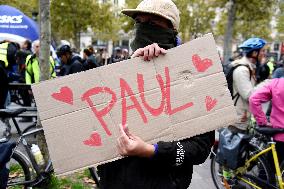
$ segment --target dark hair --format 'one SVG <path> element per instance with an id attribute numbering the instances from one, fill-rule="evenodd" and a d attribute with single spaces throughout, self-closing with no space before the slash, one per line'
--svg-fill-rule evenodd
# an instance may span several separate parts
<path id="1" fill-rule="evenodd" d="M 71 49 L 69 45 L 64 45 L 60 46 L 57 50 L 57 52 L 56 52 L 58 57 L 62 57 L 60 56 L 70 53 L 68 54 L 72 54 L 72 53 Z"/>
<path id="2" fill-rule="evenodd" d="M 27 50 L 31 50 L 32 46 L 32 44 L 30 40 L 25 40 L 24 43 L 25 44 L 27 45 Z"/>
<path id="3" fill-rule="evenodd" d="M 88 49 L 84 49 L 83 52 L 88 56 L 92 55 L 92 52 Z"/>
<path id="4" fill-rule="evenodd" d="M 88 45 L 87 48 L 91 53 L 94 53 L 94 49 L 92 45 Z"/>
<path id="5" fill-rule="evenodd" d="M 247 53 L 246 54 L 245 56 L 249 58 L 251 58 L 254 51 L 255 52 L 259 52 L 260 48 L 259 50 L 253 50 Z"/>
<path id="6" fill-rule="evenodd" d="M 268 79 L 270 74 L 270 70 L 267 64 L 262 64 L 264 65 L 260 65 L 257 69 L 257 73 L 256 77 L 257 79 L 257 83 L 259 83 L 265 80 L 266 79 Z"/>

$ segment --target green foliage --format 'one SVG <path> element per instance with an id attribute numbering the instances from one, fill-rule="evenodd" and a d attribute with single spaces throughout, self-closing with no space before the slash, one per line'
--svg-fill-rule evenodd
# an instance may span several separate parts
<path id="1" fill-rule="evenodd" d="M 279 33 L 277 37 L 280 38 L 278 39 L 283 41 L 284 39 L 284 1 L 280 1 L 279 4 L 278 14 L 276 15 L 277 17 L 276 16 L 277 20 L 277 24 L 276 28 L 278 32 Z"/>
<path id="2" fill-rule="evenodd" d="M 77 1 L 69 0 L 62 0 L 60 1 L 52 1 L 51 4 L 51 21 L 52 33 L 55 35 L 59 38 L 71 38 L 75 39 L 76 46 L 78 46 L 78 40 L 79 36 L 78 36 L 81 31 L 85 31 L 90 24 L 91 26 L 94 22 L 94 19 L 92 19 L 93 7 L 93 1 L 91 0 L 75 0 Z"/>
<path id="3" fill-rule="evenodd" d="M 271 29 L 270 22 L 272 18 L 275 8 L 277 5 L 277 1 L 275 0 L 235 0 L 236 5 L 236 17 L 235 22 L 233 28 L 233 38 L 239 40 L 243 40 L 250 37 L 255 36 L 262 37 L 269 40 L 270 38 Z M 228 1 L 222 0 L 216 0 L 216 5 L 218 5 L 221 11 L 223 10 L 220 21 L 218 22 L 216 35 L 223 36 L 225 32 L 225 28 L 227 21 L 227 15 L 226 2 Z"/>
<path id="4" fill-rule="evenodd" d="M 121 14 L 119 15 L 120 17 L 120 21 L 122 29 L 127 33 L 128 32 L 133 29 L 134 23 L 133 19 L 129 17 L 124 15 L 125 14 Z M 135 9 L 140 2 L 140 0 L 126 0 L 125 3 L 126 4 L 125 7 L 127 9 Z"/>
<path id="5" fill-rule="evenodd" d="M 51 23 L 53 36 L 57 36 L 59 38 L 70 38 L 75 39 L 76 46 L 79 47 L 79 36 L 80 32 L 85 32 L 90 26 L 96 34 L 96 38 L 103 39 L 110 39 L 115 40 L 117 37 L 117 31 L 120 29 L 116 23 L 114 12 L 111 5 L 107 3 L 100 4 L 95 0 L 75 0 L 77 1 L 69 0 L 63 0 L 59 1 L 52 1 L 51 6 Z"/>
<path id="6" fill-rule="evenodd" d="M 92 18 L 93 20 L 93 24 L 92 22 L 91 26 L 93 30 L 96 34 L 96 38 L 102 40 L 114 40 L 114 41 L 118 39 L 118 32 L 120 29 L 120 23 L 118 18 L 116 17 L 114 9 L 116 7 L 112 7 L 112 5 L 108 3 L 105 3 L 101 4 L 95 3 L 94 5 Z"/>
<path id="7" fill-rule="evenodd" d="M 32 12 L 38 12 L 38 0 L 21 1 L 17 0 L 0 0 L 0 5 L 7 5 L 12 6 L 18 9 L 25 14 L 30 17 L 32 17 Z"/>
<path id="8" fill-rule="evenodd" d="M 187 41 L 198 36 L 198 35 L 207 33 L 213 31 L 212 28 L 213 21 L 215 17 L 216 14 L 214 6 L 214 1 L 202 0 L 176 0 L 175 2 L 180 11 L 180 27 L 179 31 L 181 35 L 183 41 Z"/>

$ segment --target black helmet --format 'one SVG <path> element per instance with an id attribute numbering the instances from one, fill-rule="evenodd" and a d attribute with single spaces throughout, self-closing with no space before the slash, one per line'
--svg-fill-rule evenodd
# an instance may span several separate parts
<path id="1" fill-rule="evenodd" d="M 72 53 L 71 48 L 69 45 L 64 45 L 60 46 L 57 50 L 57 52 L 56 52 L 58 57 L 60 57 L 65 54 L 68 53 Z"/>

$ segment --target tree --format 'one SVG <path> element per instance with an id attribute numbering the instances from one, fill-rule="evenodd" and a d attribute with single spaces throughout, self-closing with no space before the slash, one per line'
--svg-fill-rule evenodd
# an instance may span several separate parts
<path id="1" fill-rule="evenodd" d="M 75 0 L 77 1 L 69 0 L 63 0 L 59 1 L 52 1 L 51 6 L 51 13 L 52 33 L 54 37 L 59 38 L 68 38 L 74 39 L 76 48 L 80 46 L 80 33 L 85 31 L 89 28 L 93 29 L 97 37 L 101 39 L 112 39 L 116 37 L 118 29 L 118 24 L 116 19 L 112 8 L 110 4 L 106 3 L 99 3 L 95 0 Z"/>
<path id="2" fill-rule="evenodd" d="M 48 0 L 40 0 L 40 51 L 39 57 L 40 67 L 40 79 L 41 81 L 48 80 L 49 78 L 50 70 L 49 72 L 50 65 L 49 61 L 50 51 L 50 32 L 51 34 L 50 27 L 50 1 Z M 37 135 L 39 145 L 42 150 L 42 153 L 46 162 L 47 162 L 49 155 L 44 135 Z M 42 127 L 40 120 L 39 118 L 37 127 Z"/>
<path id="3" fill-rule="evenodd" d="M 284 39 L 284 1 L 282 0 L 283 1 L 279 1 L 279 8 L 276 16 L 277 24 L 276 28 L 278 33 L 278 36 L 277 36 L 279 40 L 283 41 Z"/>
<path id="4" fill-rule="evenodd" d="M 175 2 L 180 11 L 180 27 L 179 31 L 181 34 L 182 40 L 185 41 L 196 38 L 197 36 L 211 32 L 213 32 L 212 26 L 216 13 L 213 1 L 203 0 L 176 0 Z"/>
<path id="5" fill-rule="evenodd" d="M 74 1 L 70 0 L 63 0 L 59 1 L 51 1 L 51 24 L 53 36 L 63 39 L 65 38 L 69 39 L 70 38 L 74 39 L 76 48 L 80 46 L 80 32 L 85 31 L 89 25 L 93 25 L 95 20 L 92 17 L 94 9 L 93 10 L 95 1 L 91 0 L 78 0 Z"/>
<path id="6" fill-rule="evenodd" d="M 227 21 L 228 16 L 235 17 L 234 21 L 230 23 L 227 27 L 232 28 L 233 30 L 232 34 L 225 35 L 224 41 L 230 41 L 234 40 L 239 42 L 253 36 L 261 37 L 269 40 L 270 38 L 271 29 L 270 22 L 272 18 L 274 10 L 277 5 L 277 0 L 268 0 L 264 1 L 254 0 L 233 0 L 235 8 L 235 15 L 229 14 L 231 10 L 227 9 L 231 6 L 226 6 L 228 1 L 226 0 L 216 0 L 215 2 L 217 7 L 222 11 L 221 18 L 217 26 L 217 36 L 223 36 L 228 30 L 225 29 L 225 25 L 229 23 Z M 232 51 L 232 45 L 226 45 L 226 48 L 224 45 L 224 52 Z M 228 58 L 228 54 L 226 54 L 226 57 L 224 57 L 225 63 Z"/>
<path id="7" fill-rule="evenodd" d="M 131 18 L 124 15 L 120 15 L 120 22 L 123 30 L 127 33 L 131 30 L 133 29 L 134 25 L 134 20 Z M 126 0 L 125 3 L 125 8 L 130 9 L 135 9 L 140 2 L 140 0 Z"/>
<path id="8" fill-rule="evenodd" d="M 95 4 L 96 8 L 96 12 L 93 13 L 93 17 L 95 21 L 91 26 L 91 27 L 95 33 L 95 37 L 98 39 L 103 40 L 117 40 L 118 38 L 118 32 L 121 28 L 121 26 L 118 15 L 117 14 L 118 10 L 110 4 L 108 3 L 103 3 L 101 4 Z"/>
<path id="9" fill-rule="evenodd" d="M 0 5 L 6 4 L 7 5 L 12 6 L 18 9 L 25 14 L 30 17 L 32 17 L 32 13 L 34 12 L 38 12 L 38 0 L 21 1 L 17 0 L 0 0 Z"/>

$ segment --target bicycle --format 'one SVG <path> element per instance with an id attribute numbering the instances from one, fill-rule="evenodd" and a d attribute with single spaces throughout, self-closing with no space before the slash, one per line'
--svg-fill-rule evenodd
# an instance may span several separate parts
<path id="1" fill-rule="evenodd" d="M 275 147 L 275 143 L 273 140 L 272 136 L 279 133 L 284 133 L 284 129 L 277 129 L 269 127 L 255 127 L 256 134 L 250 137 L 248 153 L 248 157 L 243 165 L 234 170 L 228 169 L 221 165 L 216 162 L 216 145 L 212 148 L 211 159 L 211 174 L 215 185 L 217 189 L 233 189 L 239 187 L 262 189 L 283 189 L 284 187 L 283 177 L 284 171 L 284 160 L 280 165 L 278 161 L 278 156 Z M 276 177 L 274 177 L 274 174 L 269 163 L 266 155 L 270 152 L 272 152 L 273 162 L 275 167 L 276 173 Z"/>
<path id="2" fill-rule="evenodd" d="M 11 159 L 8 163 L 8 167 L 10 167 L 10 171 L 17 168 L 17 174 L 9 175 L 8 186 L 15 186 L 19 185 L 24 186 L 25 189 L 31 188 L 37 186 L 42 186 L 49 180 L 51 176 L 54 171 L 52 165 L 51 159 L 48 159 L 47 163 L 43 166 L 39 166 L 36 162 L 35 158 L 31 150 L 32 143 L 27 140 L 27 137 L 39 134 L 43 134 L 43 128 L 35 128 L 30 130 L 26 132 L 22 132 L 15 118 L 20 114 L 27 110 L 24 108 L 19 108 L 15 109 L 10 109 L 12 110 L 4 109 L 0 110 L 0 117 L 5 120 L 13 119 L 12 120 L 19 136 L 16 141 L 16 146 L 12 154 Z M 95 168 L 89 168 L 91 175 L 96 182 L 97 186 L 99 186 L 99 181 L 97 173 Z M 0 144 L 4 142 L 9 141 L 11 137 L 10 133 L 7 137 L 0 139 Z M 24 147 L 25 154 L 17 148 L 20 144 Z M 8 130 L 11 132 L 11 129 Z"/>

